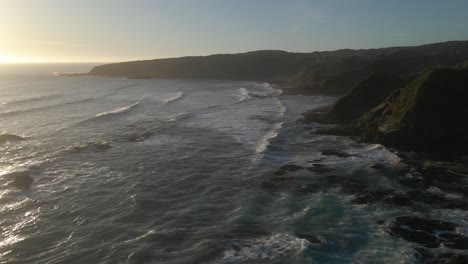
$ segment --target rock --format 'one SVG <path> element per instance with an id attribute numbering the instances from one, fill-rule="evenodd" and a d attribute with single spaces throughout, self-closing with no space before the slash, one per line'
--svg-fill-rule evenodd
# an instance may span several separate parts
<path id="1" fill-rule="evenodd" d="M 459 234 L 449 233 L 441 233 L 443 234 L 439 234 L 439 236 L 444 246 L 448 248 L 462 250 L 467 250 L 468 248 L 468 237 L 463 236 Z"/>
<path id="2" fill-rule="evenodd" d="M 31 187 L 31 186 L 34 182 L 34 178 L 32 178 L 29 174 L 25 173 L 19 173 L 14 175 L 13 176 L 13 185 L 18 188 L 21 189 L 27 189 Z"/>
<path id="3" fill-rule="evenodd" d="M 395 190 L 380 190 L 376 191 L 364 191 L 358 194 L 352 201 L 352 203 L 357 204 L 366 204 L 379 201 L 383 199 L 387 196 L 392 194 Z"/>
<path id="4" fill-rule="evenodd" d="M 149 138 L 153 136 L 155 134 L 152 132 L 145 132 L 141 134 L 137 134 L 129 136 L 126 140 L 129 142 L 140 142 L 144 141 Z"/>
<path id="5" fill-rule="evenodd" d="M 297 165 L 284 165 L 282 166 L 273 174 L 279 176 L 285 174 L 287 172 L 296 172 L 296 171 L 304 169 L 305 168 Z"/>
<path id="6" fill-rule="evenodd" d="M 447 158 L 454 157 L 468 153 L 468 124 L 463 120 L 468 120 L 468 88 L 468 70 L 446 69 L 436 69 L 424 73 L 403 88 L 395 91 L 382 103 L 365 114 L 360 120 L 358 126 L 363 131 L 362 140 L 381 143 L 388 146 L 437 153 Z"/>
<path id="7" fill-rule="evenodd" d="M 322 174 L 326 173 L 333 172 L 333 169 L 329 168 L 322 164 L 314 164 L 312 165 L 314 166 L 305 168 L 309 171 L 313 172 L 317 174 Z"/>
<path id="8" fill-rule="evenodd" d="M 459 254 L 451 253 L 443 253 L 441 254 L 440 254 L 436 257 L 434 259 L 430 260 L 429 264 L 464 264 L 468 263 L 468 255 Z"/>
<path id="9" fill-rule="evenodd" d="M 320 185 L 316 184 L 306 184 L 298 186 L 297 191 L 304 194 L 316 193 L 318 191 L 322 189 L 322 187 Z"/>
<path id="10" fill-rule="evenodd" d="M 429 205 L 435 208 L 456 209 L 468 209 L 468 203 L 463 199 L 452 199 L 446 198 L 441 195 L 428 192 L 418 191 L 410 191 L 406 193 L 410 199 L 414 202 L 424 203 Z"/>
<path id="11" fill-rule="evenodd" d="M 361 131 L 353 125 L 341 125 L 331 128 L 317 129 L 319 130 L 310 133 L 310 134 L 327 135 L 340 136 L 357 137 L 360 135 Z"/>
<path id="12" fill-rule="evenodd" d="M 381 170 L 385 168 L 385 165 L 381 164 L 374 164 L 369 167 L 376 170 Z"/>
<path id="13" fill-rule="evenodd" d="M 390 226 L 389 231 L 392 235 L 403 238 L 408 241 L 418 243 L 425 247 L 433 248 L 437 247 L 441 244 L 448 248 L 463 250 L 468 249 L 468 237 L 462 235 L 455 232 L 459 225 L 453 223 L 437 220 L 424 219 L 416 217 L 404 216 L 406 217 L 397 217 Z"/>
<path id="14" fill-rule="evenodd" d="M 449 231 L 455 231 L 456 228 L 460 226 L 460 225 L 454 223 L 438 220 L 425 219 L 416 217 L 408 216 L 401 217 L 395 217 L 395 221 L 397 224 L 406 226 L 411 229 L 420 230 L 427 232 L 432 232 L 435 230 L 444 231 L 442 230 Z"/>
<path id="15" fill-rule="evenodd" d="M 106 143 L 102 142 L 104 143 L 98 143 L 94 144 L 94 146 L 96 150 L 96 152 L 103 152 L 113 147 L 110 144 Z"/>
<path id="16" fill-rule="evenodd" d="M 384 220 L 378 220 L 375 222 L 379 225 L 381 225 L 385 224 L 386 221 Z"/>
<path id="17" fill-rule="evenodd" d="M 390 195 L 385 197 L 383 200 L 384 203 L 393 205 L 398 206 L 409 206 L 413 204 L 413 201 L 406 196 L 406 195 L 399 193 L 394 193 Z"/>
<path id="18" fill-rule="evenodd" d="M 325 156 L 336 156 L 342 158 L 346 158 L 355 156 L 357 155 L 354 155 L 339 151 L 330 149 L 326 149 L 321 151 L 321 154 Z"/>
<path id="19" fill-rule="evenodd" d="M 339 188 L 343 193 L 348 194 L 356 194 L 361 192 L 367 188 L 366 184 L 362 182 L 344 177 L 335 175 L 330 175 L 325 178 L 326 181 L 330 187 L 335 188 Z"/>
<path id="20" fill-rule="evenodd" d="M 304 239 L 313 244 L 321 244 L 322 242 L 318 236 L 304 233 L 296 233 L 295 236 L 301 239 Z"/>
<path id="21" fill-rule="evenodd" d="M 270 180 L 272 182 L 276 184 L 278 184 L 290 182 L 295 180 L 295 178 L 290 176 L 277 176 L 279 177 L 275 177 Z"/>
<path id="22" fill-rule="evenodd" d="M 266 182 L 262 182 L 261 185 L 262 188 L 267 190 L 270 191 L 274 191 L 278 190 L 280 186 L 272 182 L 264 181 Z"/>
<path id="23" fill-rule="evenodd" d="M 340 185 L 341 191 L 346 194 L 354 194 L 368 187 L 362 182 L 354 180 L 348 180 Z"/>

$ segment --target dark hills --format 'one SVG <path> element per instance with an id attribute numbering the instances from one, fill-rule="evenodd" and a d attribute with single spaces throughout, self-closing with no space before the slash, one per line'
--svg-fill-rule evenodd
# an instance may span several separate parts
<path id="1" fill-rule="evenodd" d="M 339 123 L 337 127 L 319 131 L 320 134 L 329 134 L 359 136 L 362 141 L 380 143 L 388 146 L 437 154 L 447 158 L 454 158 L 468 154 L 468 97 L 468 69 L 456 65 L 450 68 L 442 68 L 425 71 L 410 81 L 389 75 L 381 74 L 374 74 L 359 83 L 346 95 L 330 106 L 305 114 L 305 121 L 329 123 Z"/>
<path id="2" fill-rule="evenodd" d="M 362 131 L 363 140 L 377 142 L 387 145 L 414 149 L 431 152 L 454 154 L 461 154 L 468 153 L 468 124 L 465 120 L 468 120 L 468 69 L 438 69 L 425 72 L 402 89 L 396 90 L 378 106 L 365 114 L 360 120 L 358 126 Z"/>
<path id="3" fill-rule="evenodd" d="M 332 107 L 328 115 L 330 119 L 342 122 L 348 122 L 360 117 L 368 111 L 377 106 L 392 92 L 397 89 L 404 87 L 408 81 L 402 78 L 393 75 L 380 73 L 376 73 L 371 75 L 367 78 L 359 82 L 353 87 L 349 93 L 339 99 Z"/>
<path id="4" fill-rule="evenodd" d="M 301 92 L 310 93 L 333 94 L 344 94 L 359 81 L 376 72 L 401 76 L 404 75 L 417 73 L 426 69 L 460 64 L 468 60 L 468 41 L 453 41 L 449 42 L 410 47 L 398 47 L 362 50 L 343 50 L 307 53 L 293 53 L 282 51 L 258 51 L 236 54 L 224 54 L 139 61 L 116 63 L 96 67 L 89 72 L 90 75 L 101 76 L 137 78 L 219 79 L 246 80 L 276 82 L 284 82 L 298 88 Z"/>

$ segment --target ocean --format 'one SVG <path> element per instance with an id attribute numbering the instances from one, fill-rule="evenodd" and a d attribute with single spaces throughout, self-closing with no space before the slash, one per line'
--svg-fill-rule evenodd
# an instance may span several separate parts
<path id="1" fill-rule="evenodd" d="M 465 213 L 446 209 L 428 209 L 422 206 L 361 205 L 352 202 L 355 193 L 364 188 L 396 188 L 391 178 L 403 171 L 399 156 L 381 145 L 360 143 L 348 138 L 310 133 L 327 125 L 304 124 L 299 121 L 303 112 L 335 102 L 335 97 L 295 95 L 284 92 L 285 88 L 265 83 L 218 80 L 136 80 L 117 78 L 59 76 L 57 72 L 87 72 L 92 65 L 31 65 L 19 67 L 0 66 L 0 132 L 23 137 L 18 141 L 0 142 L 0 263 L 415 263 L 416 257 L 410 242 L 390 236 L 380 221 L 417 212 L 428 217 L 464 222 Z M 15 188 L 11 175 L 26 174 L 35 180 L 30 188 Z M 347 183 L 363 183 L 346 192 L 346 184 L 329 186 L 333 180 L 338 181 L 345 176 Z M 389 170 L 375 170 L 375 164 L 385 167 Z"/>

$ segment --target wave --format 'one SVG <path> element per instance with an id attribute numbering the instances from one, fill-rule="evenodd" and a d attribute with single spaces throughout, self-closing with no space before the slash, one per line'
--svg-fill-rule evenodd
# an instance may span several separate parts
<path id="1" fill-rule="evenodd" d="M 252 96 L 250 96 L 250 92 L 245 88 L 239 88 L 238 91 L 239 93 L 238 98 L 239 96 L 239 101 L 237 102 L 243 102 L 243 101 L 252 99 Z"/>
<path id="2" fill-rule="evenodd" d="M 270 141 L 278 136 L 279 131 L 280 131 L 283 126 L 284 122 L 280 122 L 273 125 L 273 126 L 265 135 L 259 143 L 257 144 L 256 149 L 256 153 L 259 154 L 263 154 L 263 152 L 267 149 L 270 144 Z"/>
<path id="3" fill-rule="evenodd" d="M 131 110 L 140 104 L 140 102 L 136 102 L 136 103 L 122 107 L 118 108 L 108 112 L 104 112 L 96 115 L 92 118 L 100 117 L 103 117 L 108 116 L 122 114 L 127 112 Z"/>
<path id="4" fill-rule="evenodd" d="M 280 99 L 278 99 L 277 104 L 279 109 L 278 112 L 278 117 L 283 117 L 287 109 L 284 105 Z"/>
<path id="5" fill-rule="evenodd" d="M 48 95 L 30 98 L 25 99 L 21 99 L 7 102 L 2 103 L 2 105 L 11 105 L 24 104 L 40 101 L 51 99 L 59 98 L 64 96 L 66 94 L 54 94 L 52 95 Z"/>
<path id="6" fill-rule="evenodd" d="M 182 112 L 184 113 L 180 113 L 169 117 L 169 118 L 166 122 L 170 123 L 173 122 L 181 121 L 187 119 L 191 116 L 190 113 L 186 112 Z"/>
<path id="7" fill-rule="evenodd" d="M 162 100 L 164 104 L 167 104 L 175 101 L 183 97 L 184 93 L 182 92 L 177 92 L 175 95 Z"/>
<path id="8" fill-rule="evenodd" d="M 80 100 L 74 101 L 65 102 L 56 104 L 49 105 L 38 107 L 26 109 L 8 111 L 0 113 L 0 116 L 11 116 L 16 115 L 33 112 L 41 110 L 51 109 L 53 108 L 65 106 L 75 104 L 83 103 L 93 101 L 100 98 L 101 97 L 98 97 L 94 98 L 88 98 Z"/>
<path id="9" fill-rule="evenodd" d="M 26 140 L 26 138 L 24 137 L 13 134 L 9 134 L 5 133 L 4 134 L 0 134 L 0 144 L 7 143 L 7 142 L 20 141 Z"/>
<path id="10" fill-rule="evenodd" d="M 84 123 L 100 119 L 113 116 L 122 114 L 126 113 L 130 111 L 134 108 L 138 106 L 140 103 L 141 102 L 136 102 L 136 103 L 123 107 L 115 109 L 111 111 L 101 113 L 97 114 L 94 116 L 83 120 L 75 124 L 74 126 L 80 125 Z"/>
<path id="11" fill-rule="evenodd" d="M 114 88 L 112 91 L 118 91 L 133 87 L 137 85 L 136 83 L 132 83 L 134 84 L 130 84 Z"/>
<path id="12" fill-rule="evenodd" d="M 70 153 L 74 153 L 93 152 L 102 152 L 106 151 L 112 147 L 109 143 L 102 141 L 97 141 L 95 142 L 83 144 L 77 144 L 69 147 L 64 151 Z"/>
<path id="13" fill-rule="evenodd" d="M 223 256 L 220 261 L 220 263 L 268 263 L 273 259 L 290 256 L 298 254 L 304 250 L 304 240 L 288 234 L 282 234 L 278 233 L 268 237 L 251 239 L 237 242 L 234 241 L 229 244 L 224 252 Z"/>
<path id="14" fill-rule="evenodd" d="M 267 95 L 272 96 L 278 96 L 282 94 L 283 92 L 283 90 L 281 89 L 277 89 L 273 87 L 274 86 L 268 83 L 261 83 L 260 85 L 266 92 L 267 90 Z"/>
<path id="15" fill-rule="evenodd" d="M 104 112 L 96 115 L 95 117 L 100 117 L 112 115 L 124 113 L 129 111 L 134 108 L 140 104 L 140 102 L 137 102 L 135 103 L 124 107 L 118 108 L 108 112 Z"/>

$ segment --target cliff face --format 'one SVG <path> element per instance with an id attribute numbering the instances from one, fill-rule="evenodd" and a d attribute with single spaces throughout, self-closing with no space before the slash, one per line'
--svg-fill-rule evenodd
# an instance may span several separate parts
<path id="1" fill-rule="evenodd" d="M 330 110 L 329 114 L 328 114 L 331 119 L 342 122 L 349 122 L 360 117 L 368 111 L 377 106 L 392 92 L 397 89 L 401 88 L 406 85 L 407 81 L 396 76 L 380 73 L 376 73 L 361 81 L 354 86 L 349 93 L 344 96 L 337 101 Z"/>
<path id="2" fill-rule="evenodd" d="M 468 41 L 457 41 L 410 47 L 401 47 L 365 50 L 341 50 L 325 52 L 299 53 L 291 53 L 283 51 L 260 51 L 237 54 L 223 54 L 207 56 L 189 57 L 127 62 L 104 65 L 96 67 L 90 71 L 89 75 L 117 77 L 140 78 L 158 78 L 223 79 L 265 81 L 286 81 L 291 85 L 297 87 L 302 92 L 320 94 L 345 94 L 354 84 L 373 73 L 378 72 L 396 75 L 403 75 L 417 72 L 433 67 L 447 66 L 463 62 L 468 60 Z"/>
<path id="3" fill-rule="evenodd" d="M 377 142 L 387 145 L 440 153 L 459 154 L 468 153 L 468 110 L 468 69 L 438 69 L 423 73 L 416 79 L 403 88 L 395 91 L 382 103 L 364 115 L 360 120 L 358 126 L 363 132 L 363 140 Z"/>

